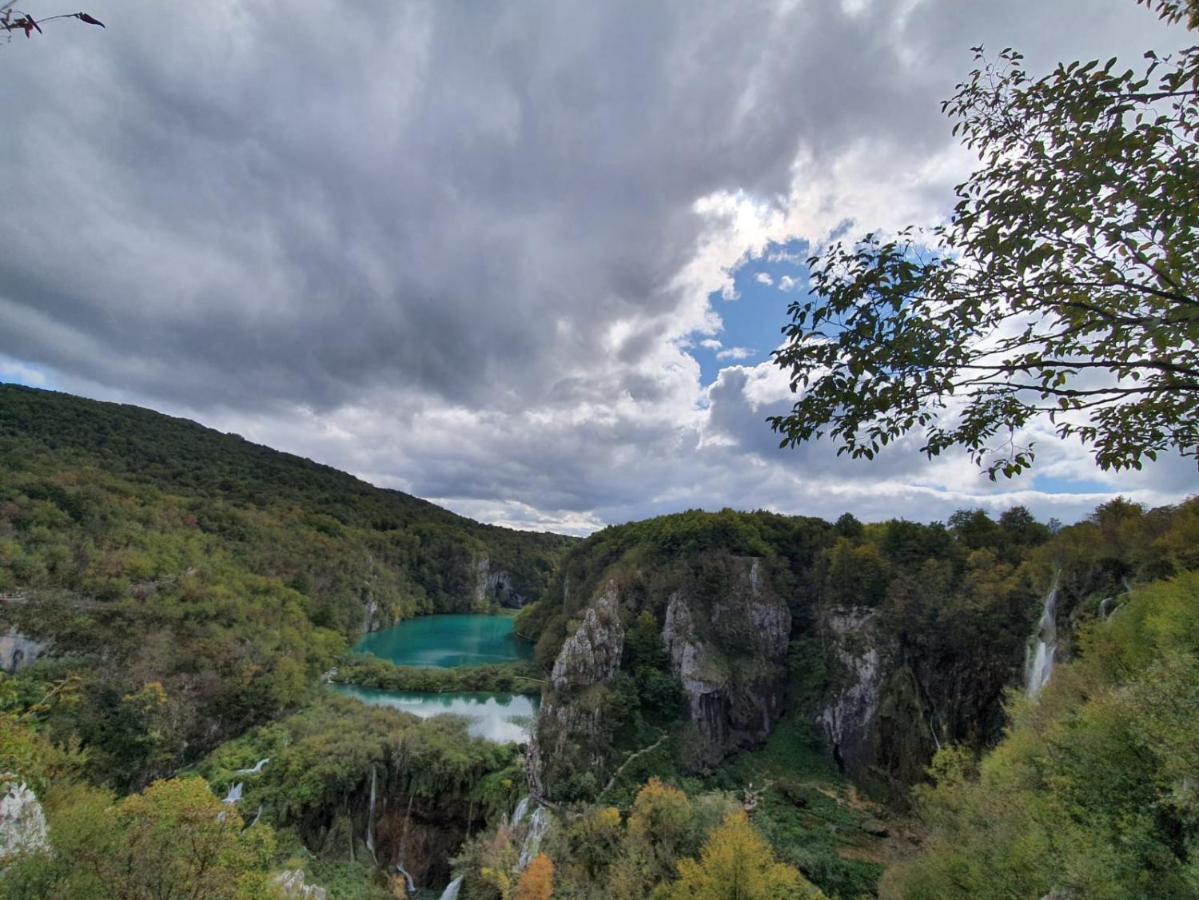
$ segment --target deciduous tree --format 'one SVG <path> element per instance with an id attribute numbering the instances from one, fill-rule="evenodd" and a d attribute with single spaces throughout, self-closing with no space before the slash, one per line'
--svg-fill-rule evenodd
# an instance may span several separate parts
<path id="1" fill-rule="evenodd" d="M 679 878 L 666 893 L 667 900 L 817 900 L 825 895 L 806 880 L 795 868 L 775 861 L 769 844 L 754 829 L 743 811 L 730 813 L 721 826 L 712 833 L 704 846 L 699 860 L 685 859 L 678 866 Z"/>
<path id="2" fill-rule="evenodd" d="M 522 874 L 518 883 L 515 894 L 515 900 L 550 900 L 553 894 L 553 865 L 549 857 L 542 853 L 534 858 Z"/>
<path id="3" fill-rule="evenodd" d="M 849 246 L 838 242 L 809 259 L 811 293 L 790 305 L 786 344 L 774 354 L 799 396 L 790 414 L 769 419 L 786 447 L 830 433 L 840 452 L 867 458 L 910 432 L 921 433 L 929 457 L 960 445 L 993 477 L 1015 475 L 1033 464 L 1035 447 L 1020 435 L 1027 426 L 1046 420 L 1061 438 L 1081 440 L 1103 468 L 1137 468 L 1166 450 L 1199 455 L 1199 52 L 1195 46 L 1168 57 L 1149 53 L 1141 70 L 1120 68 L 1116 59 L 1062 65 L 1038 80 L 1024 71 L 1021 54 L 1009 49 L 990 59 L 976 47 L 977 67 L 943 106 L 964 144 L 979 154 L 980 166 L 957 190 L 957 203 L 947 224 L 930 230 L 905 229 L 892 239 L 870 234 Z M 1199 26 L 1199 3 L 1164 0 L 1152 4 L 1169 22 Z"/>

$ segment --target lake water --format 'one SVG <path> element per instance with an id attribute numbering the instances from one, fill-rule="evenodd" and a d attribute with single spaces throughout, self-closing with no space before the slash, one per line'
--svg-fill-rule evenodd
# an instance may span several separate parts
<path id="1" fill-rule="evenodd" d="M 518 640 L 513 633 L 513 618 L 506 616 L 469 615 L 436 615 L 413 618 L 388 629 L 367 635 L 353 648 L 354 652 L 367 653 L 403 666 L 444 668 L 513 662 L 532 658 L 532 646 L 527 642 Z"/>
<path id="2" fill-rule="evenodd" d="M 407 693 L 380 691 L 339 684 L 335 689 L 341 694 L 353 697 L 367 704 L 391 708 L 414 714 L 423 718 L 444 714 L 453 714 L 468 718 L 470 735 L 500 743 L 527 742 L 538 705 L 538 698 L 519 695 L 476 693 Z"/>
<path id="3" fill-rule="evenodd" d="M 437 615 L 412 619 L 386 630 L 367 635 L 353 648 L 354 652 L 373 655 L 401 666 L 448 668 L 515 662 L 532 659 L 532 646 L 514 637 L 512 617 L 477 615 Z M 446 714 L 460 715 L 470 720 L 469 730 L 472 735 L 502 743 L 527 741 L 540 698 L 511 694 L 390 692 L 343 685 L 335 687 L 338 692 L 372 705 L 389 707 L 424 717 Z"/>

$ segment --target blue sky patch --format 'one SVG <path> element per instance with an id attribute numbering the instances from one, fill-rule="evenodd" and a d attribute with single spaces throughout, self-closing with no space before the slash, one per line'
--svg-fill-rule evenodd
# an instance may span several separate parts
<path id="1" fill-rule="evenodd" d="M 1097 480 L 1089 479 L 1075 479 L 1064 477 L 1038 475 L 1034 478 L 1033 489 L 1039 492 L 1050 494 L 1110 494 L 1113 490 L 1111 486 Z"/>
<path id="2" fill-rule="evenodd" d="M 723 320 L 723 330 L 715 336 L 696 335 L 690 352 L 700 364 L 702 383 L 706 386 L 714 382 L 721 368 L 736 365 L 755 365 L 768 360 L 770 352 L 783 342 L 781 330 L 788 320 L 787 307 L 792 300 L 805 294 L 808 288 L 808 273 L 805 260 L 810 256 L 807 241 L 794 240 L 781 244 L 769 244 L 762 255 L 747 260 L 732 272 L 736 299 L 726 299 L 717 291 L 710 296 L 711 306 Z"/>
<path id="3" fill-rule="evenodd" d="M 0 355 L 0 383 L 16 384 L 31 387 L 47 389 L 54 389 L 53 383 L 45 369 L 6 356 Z"/>

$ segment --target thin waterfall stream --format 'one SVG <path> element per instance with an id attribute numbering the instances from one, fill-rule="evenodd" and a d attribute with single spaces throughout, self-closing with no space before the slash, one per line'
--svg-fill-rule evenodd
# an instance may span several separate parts
<path id="1" fill-rule="evenodd" d="M 1060 573 L 1055 573 L 1052 584 L 1044 599 L 1042 613 L 1037 626 L 1037 630 L 1030 644 L 1026 674 L 1026 694 L 1030 697 L 1035 697 L 1050 680 L 1054 667 L 1057 647 L 1056 610 Z"/>

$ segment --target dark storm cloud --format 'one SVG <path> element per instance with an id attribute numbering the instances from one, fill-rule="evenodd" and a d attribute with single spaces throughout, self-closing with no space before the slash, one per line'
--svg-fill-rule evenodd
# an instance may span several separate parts
<path id="1" fill-rule="evenodd" d="M 670 479 L 721 479 L 749 453 L 782 466 L 757 407 L 735 408 L 740 387 L 714 400 L 708 435 L 740 428 L 735 450 L 700 449 L 698 371 L 662 349 L 702 323 L 702 304 L 678 278 L 718 226 L 695 210 L 696 201 L 724 191 L 788 209 L 799 158 L 818 179 L 856 145 L 871 144 L 879 168 L 912 171 L 953 143 L 938 105 L 968 68 L 970 44 L 1020 45 L 1042 66 L 1061 57 L 1138 53 L 1162 33 L 1152 16 L 1125 0 L 967 4 L 948 1 L 518 4 L 285 2 L 170 4 L 130 1 L 94 9 L 108 30 L 62 29 L 0 48 L 8 104 L 0 144 L 7 180 L 0 215 L 0 355 L 58 372 L 67 383 L 260 431 L 262 437 L 436 497 L 618 515 L 659 509 L 687 494 Z M 327 444 L 310 429 L 327 419 L 351 437 Z M 908 461 L 875 473 L 902 477 L 918 464 Z M 303 435 L 284 423 L 315 414 Z M 387 453 L 346 448 L 368 439 Z"/>
<path id="2" fill-rule="evenodd" d="M 802 4 L 785 16 L 758 4 L 549 4 L 537 11 L 521 6 L 356 4 L 331 17 L 322 5 L 260 3 L 247 6 L 130 4 L 113 9 L 111 31 L 99 36 L 60 33 L 37 45 L 5 47 L 11 94 L 27 100 L 9 113 L 6 161 L 21 176 L 6 200 L 0 295 L 17 328 L 5 329 L 0 351 L 146 392 L 202 404 L 216 398 L 252 405 L 283 399 L 328 407 L 381 380 L 475 402 L 500 383 L 526 401 L 563 369 L 605 352 L 594 340 L 609 321 L 668 311 L 677 299 L 667 285 L 692 252 L 701 226 L 689 205 L 711 191 L 743 189 L 767 197 L 786 193 L 790 165 L 801 139 L 830 152 L 862 132 L 887 132 L 908 145 L 930 140 L 936 109 L 910 102 L 923 78 L 903 70 L 894 51 L 893 12 L 845 18 L 832 3 Z M 554 324 L 560 318 L 575 326 L 564 340 Z"/>

